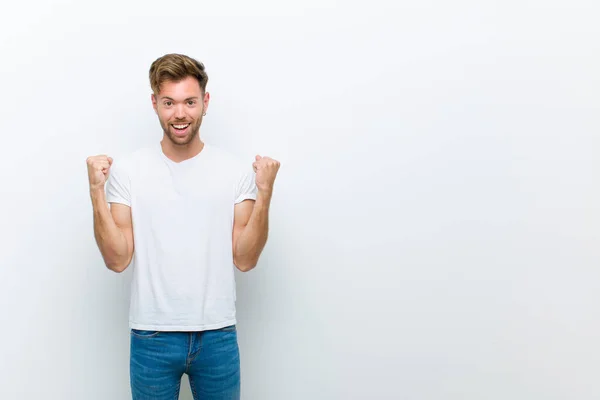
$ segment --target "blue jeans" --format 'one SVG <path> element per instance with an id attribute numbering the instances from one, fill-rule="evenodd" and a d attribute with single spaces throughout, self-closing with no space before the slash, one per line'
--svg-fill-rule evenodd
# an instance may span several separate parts
<path id="1" fill-rule="evenodd" d="M 174 332 L 131 330 L 130 381 L 133 400 L 178 400 L 181 381 L 184 372 L 188 376 L 194 400 L 240 400 L 240 361 L 236 325 L 220 329 L 198 332 Z"/>

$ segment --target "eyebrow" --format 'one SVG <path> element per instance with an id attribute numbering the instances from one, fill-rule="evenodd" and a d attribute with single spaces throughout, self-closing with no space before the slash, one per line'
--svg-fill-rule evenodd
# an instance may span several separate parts
<path id="1" fill-rule="evenodd" d="M 190 97 L 188 98 L 187 98 L 183 101 L 194 100 L 198 99 L 198 97 Z M 169 97 L 165 96 L 161 98 L 164 100 L 166 99 L 168 100 L 175 101 L 175 100 Z"/>

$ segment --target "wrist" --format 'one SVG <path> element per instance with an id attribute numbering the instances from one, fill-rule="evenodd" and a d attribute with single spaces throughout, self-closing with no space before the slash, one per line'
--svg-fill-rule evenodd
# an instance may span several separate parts
<path id="1" fill-rule="evenodd" d="M 91 196 L 93 200 L 102 199 L 105 197 L 104 187 L 103 186 L 99 187 L 92 186 L 91 188 L 90 186 L 90 196 Z"/>
<path id="2" fill-rule="evenodd" d="M 270 202 L 272 195 L 272 189 L 268 190 L 263 189 L 259 189 L 257 193 L 257 201 L 260 202 L 268 204 Z"/>

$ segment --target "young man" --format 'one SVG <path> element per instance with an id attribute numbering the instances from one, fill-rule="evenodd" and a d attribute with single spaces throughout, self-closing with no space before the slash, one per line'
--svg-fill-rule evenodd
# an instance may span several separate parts
<path id="1" fill-rule="evenodd" d="M 268 157 L 257 156 L 253 166 L 241 164 L 228 153 L 202 141 L 199 134 L 202 119 L 208 108 L 210 95 L 206 92 L 207 76 L 203 64 L 184 55 L 168 54 L 154 61 L 150 69 L 152 103 L 164 133 L 161 143 L 138 150 L 125 159 L 116 161 L 105 155 L 89 157 L 87 163 L 94 219 L 94 235 L 106 266 L 113 271 L 122 273 L 131 263 L 133 270 L 129 323 L 131 331 L 130 380 L 133 399 L 177 399 L 183 373 L 188 374 L 194 399 L 240 399 L 240 363 L 236 329 L 234 265 L 241 271 L 248 271 L 254 268 L 266 243 L 268 234 L 268 212 L 279 162 Z"/>

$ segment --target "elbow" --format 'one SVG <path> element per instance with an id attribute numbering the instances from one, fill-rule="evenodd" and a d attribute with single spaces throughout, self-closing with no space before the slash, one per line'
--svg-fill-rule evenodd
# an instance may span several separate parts
<path id="1" fill-rule="evenodd" d="M 108 269 L 116 273 L 121 273 L 125 271 L 129 265 L 131 261 L 131 257 L 126 260 L 122 260 L 106 261 L 105 264 Z"/>
<path id="2" fill-rule="evenodd" d="M 116 273 L 121 273 L 125 271 L 127 267 L 127 265 L 123 265 L 115 264 L 113 265 L 107 265 L 108 269 Z"/>
<path id="3" fill-rule="evenodd" d="M 234 264 L 239 271 L 243 272 L 247 272 L 255 268 L 257 263 L 255 262 L 242 261 L 235 259 L 234 260 Z"/>
<path id="4" fill-rule="evenodd" d="M 121 273 L 125 271 L 128 265 L 115 263 L 107 263 L 106 265 L 108 269 L 116 273 Z"/>
<path id="5" fill-rule="evenodd" d="M 248 272 L 255 268 L 256 266 L 257 265 L 247 264 L 249 265 L 245 265 L 237 266 L 238 270 L 240 270 L 242 272 Z"/>

